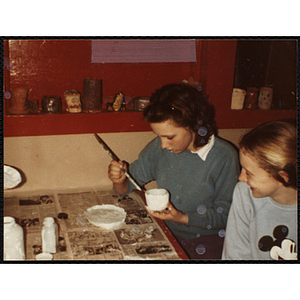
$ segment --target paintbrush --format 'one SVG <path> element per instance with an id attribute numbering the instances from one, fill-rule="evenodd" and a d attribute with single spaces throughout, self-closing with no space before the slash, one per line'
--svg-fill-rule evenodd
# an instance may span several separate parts
<path id="1" fill-rule="evenodd" d="M 118 162 L 121 160 L 118 157 L 104 141 L 103 139 L 98 136 L 95 132 L 94 135 L 99 143 L 100 143 L 105 150 L 112 158 L 114 160 Z M 121 168 L 121 169 L 129 180 L 133 183 L 138 190 L 145 192 L 145 188 L 140 186 L 132 176 L 123 168 Z"/>

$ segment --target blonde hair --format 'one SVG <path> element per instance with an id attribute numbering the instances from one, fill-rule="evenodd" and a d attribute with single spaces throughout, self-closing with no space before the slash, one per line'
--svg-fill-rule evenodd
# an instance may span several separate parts
<path id="1" fill-rule="evenodd" d="M 251 130 L 250 132 L 243 136 L 239 144 L 240 148 L 253 156 L 258 163 L 260 167 L 270 174 L 274 179 L 280 182 L 287 187 L 289 186 L 297 189 L 297 137 L 296 122 L 293 120 L 278 120 L 276 121 L 271 121 L 263 124 Z M 287 183 L 280 174 L 280 171 L 284 171 L 288 175 L 289 179 Z"/>

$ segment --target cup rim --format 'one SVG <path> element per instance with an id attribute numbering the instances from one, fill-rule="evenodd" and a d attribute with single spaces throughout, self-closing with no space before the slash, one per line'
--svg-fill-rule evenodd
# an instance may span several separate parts
<path id="1" fill-rule="evenodd" d="M 145 194 L 148 195 L 163 195 L 161 196 L 168 194 L 168 191 L 166 189 L 162 188 L 153 188 L 155 189 L 146 190 Z M 162 192 L 164 193 L 159 193 L 161 192 Z M 157 191 L 158 193 L 156 193 Z"/>

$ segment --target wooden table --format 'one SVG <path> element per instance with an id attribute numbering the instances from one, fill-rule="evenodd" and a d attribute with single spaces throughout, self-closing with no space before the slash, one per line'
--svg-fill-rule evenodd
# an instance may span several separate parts
<path id="1" fill-rule="evenodd" d="M 53 256 L 54 261 L 92 261 L 104 261 L 115 260 L 124 261 L 133 260 L 137 261 L 168 260 L 188 260 L 187 256 L 163 221 L 154 218 L 148 214 L 145 208 L 145 199 L 143 194 L 137 191 L 123 197 L 116 194 L 111 190 L 103 190 L 99 189 L 92 189 L 49 191 L 38 191 L 20 194 L 15 192 L 6 193 L 4 199 L 4 216 L 10 216 L 15 218 L 17 223 L 22 226 L 24 233 L 26 256 L 26 261 L 34 261 L 36 255 L 42 252 L 42 245 L 41 232 L 44 217 L 54 217 L 59 226 L 59 246 L 57 252 Z M 121 227 L 108 231 L 90 224 L 85 215 L 86 209 L 92 206 L 107 204 L 123 207 L 127 214 L 125 222 Z M 58 215 L 63 212 L 68 215 L 68 219 L 59 219 Z"/>

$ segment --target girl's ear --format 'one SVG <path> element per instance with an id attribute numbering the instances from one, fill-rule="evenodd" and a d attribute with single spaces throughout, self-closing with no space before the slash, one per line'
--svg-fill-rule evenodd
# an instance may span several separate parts
<path id="1" fill-rule="evenodd" d="M 277 173 L 283 178 L 286 183 L 290 182 L 289 181 L 289 177 L 287 173 L 288 172 L 286 172 L 282 170 Z"/>

